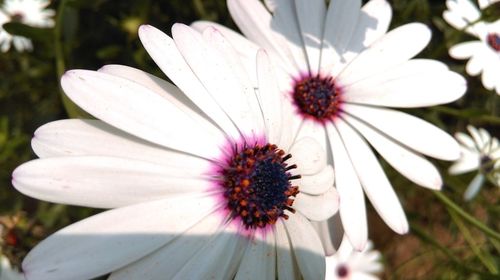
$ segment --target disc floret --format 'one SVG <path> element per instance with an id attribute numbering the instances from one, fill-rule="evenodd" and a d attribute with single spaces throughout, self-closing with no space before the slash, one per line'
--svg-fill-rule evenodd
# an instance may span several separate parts
<path id="1" fill-rule="evenodd" d="M 245 144 L 242 148 L 234 148 L 232 157 L 227 160 L 226 165 L 221 171 L 222 179 L 221 185 L 224 189 L 223 195 L 227 203 L 227 208 L 230 212 L 233 219 L 238 217 L 241 219 L 243 226 L 247 229 L 263 228 L 269 225 L 273 225 L 280 217 L 286 219 L 289 217 L 285 212 L 296 213 L 292 207 L 295 197 L 299 192 L 298 186 L 292 186 L 291 181 L 300 178 L 300 175 L 293 175 L 289 172 L 297 167 L 295 164 L 289 165 L 286 161 L 292 157 L 273 144 L 269 144 L 261 145 L 257 144 L 250 146 Z"/>

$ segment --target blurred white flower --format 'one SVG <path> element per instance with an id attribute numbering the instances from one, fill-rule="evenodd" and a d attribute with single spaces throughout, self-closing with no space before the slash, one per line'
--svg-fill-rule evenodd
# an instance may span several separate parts
<path id="1" fill-rule="evenodd" d="M 376 274 L 381 272 L 383 270 L 383 266 L 381 262 L 381 253 L 373 249 L 373 242 L 368 241 L 367 245 L 363 251 L 358 251 L 354 250 L 347 238 L 344 238 L 338 250 L 334 255 L 326 257 L 326 275 L 325 280 L 375 280 L 380 278 Z"/>
<path id="2" fill-rule="evenodd" d="M 463 30 L 473 36 L 478 38 L 479 40 L 460 43 L 450 48 L 449 55 L 456 59 L 469 59 L 466 65 L 466 72 L 472 76 L 476 76 L 482 73 L 481 79 L 484 87 L 489 90 L 493 90 L 500 95 L 500 79 L 497 77 L 500 72 L 500 20 L 491 23 L 480 21 L 481 15 L 481 11 L 469 0 L 446 0 L 447 9 L 443 14 L 444 19 L 451 25 L 459 30 Z M 498 1 L 494 1 L 478 1 L 481 10 Z"/>
<path id="3" fill-rule="evenodd" d="M 500 187 L 500 147 L 499 140 L 496 138 L 491 136 L 485 129 L 481 128 L 478 129 L 472 126 L 467 126 L 470 136 L 462 132 L 456 133 L 455 137 L 460 142 L 461 156 L 459 160 L 450 167 L 449 172 L 452 174 L 460 174 L 478 170 L 478 173 L 470 183 L 464 195 L 464 200 L 470 200 L 476 196 L 488 175 L 491 176 L 492 183 Z"/>
<path id="4" fill-rule="evenodd" d="M 0 50 L 3 52 L 7 52 L 12 45 L 20 52 L 25 50 L 29 51 L 34 48 L 30 39 L 22 36 L 12 35 L 3 29 L 2 25 L 8 22 L 20 22 L 27 25 L 35 27 L 54 27 L 54 21 L 52 18 L 55 14 L 54 10 L 45 8 L 50 4 L 49 0 L 4 0 L 0 10 Z"/>
<path id="5" fill-rule="evenodd" d="M 5 256 L 1 255 L 0 256 L 0 280 L 23 280 L 25 279 L 22 273 L 19 272 L 19 271 L 12 267 L 9 261 Z"/>
<path id="6" fill-rule="evenodd" d="M 437 168 L 423 156 L 455 161 L 459 156 L 458 143 L 444 131 L 423 120 L 392 108 L 419 108 L 454 102 L 466 92 L 466 82 L 463 77 L 449 70 L 445 64 L 431 59 L 411 59 L 426 47 L 431 38 L 431 29 L 420 23 L 410 23 L 388 31 L 392 15 L 391 5 L 386 0 L 370 0 L 362 7 L 362 0 L 344 0 L 330 1 L 328 6 L 324 0 L 266 0 L 267 8 L 260 0 L 227 0 L 228 7 L 234 21 L 248 39 L 233 31 L 215 23 L 200 21 L 193 24 L 200 32 L 211 25 L 223 32 L 236 48 L 249 69 L 255 69 L 255 63 L 251 58 L 260 47 L 265 48 L 275 64 L 279 84 L 288 106 L 292 108 L 289 115 L 297 135 L 314 137 L 328 151 L 335 170 L 335 184 L 340 196 L 340 215 L 345 232 L 354 247 L 360 250 L 366 245 L 368 230 L 364 193 L 386 224 L 397 233 L 402 234 L 408 232 L 408 222 L 399 200 L 372 147 L 395 169 L 417 184 L 433 189 L 441 189 L 442 180 Z"/>
<path id="7" fill-rule="evenodd" d="M 209 28 L 202 35 L 185 25 L 177 24 L 172 28 L 173 39 L 152 26 L 140 26 L 139 35 L 144 46 L 153 59 L 177 86 L 134 68 L 109 64 L 98 71 L 70 70 L 62 77 L 61 84 L 66 94 L 77 104 L 99 120 L 66 120 L 49 123 L 36 131 L 31 145 L 39 158 L 22 165 L 13 172 L 13 185 L 24 194 L 52 202 L 101 208 L 114 208 L 64 228 L 38 244 L 23 261 L 23 269 L 28 279 L 87 279 L 110 273 L 110 279 L 277 279 L 323 279 L 325 271 L 324 249 L 309 220 L 324 220 L 334 215 L 338 208 L 337 192 L 330 187 L 333 183 L 333 172 L 320 145 L 311 138 L 292 138 L 291 121 L 283 112 L 283 97 L 279 92 L 270 62 L 264 50 L 257 54 L 259 90 L 255 90 L 234 49 L 218 31 Z"/>

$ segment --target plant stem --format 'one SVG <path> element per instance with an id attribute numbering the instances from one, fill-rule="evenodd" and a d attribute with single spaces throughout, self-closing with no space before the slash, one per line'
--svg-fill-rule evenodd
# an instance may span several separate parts
<path id="1" fill-rule="evenodd" d="M 500 234 L 494 230 L 490 228 L 483 223 L 464 211 L 464 210 L 439 191 L 433 191 L 434 195 L 442 202 L 446 205 L 446 207 L 453 211 L 459 215 L 464 219 L 470 223 L 475 226 L 484 233 L 492 238 L 496 239 L 496 240 L 500 241 Z"/>
<path id="2" fill-rule="evenodd" d="M 480 261 L 492 274 L 498 274 L 498 271 L 494 264 L 491 260 L 484 256 L 480 248 L 476 244 L 473 237 L 472 237 L 470 232 L 456 213 L 449 208 L 447 208 L 448 211 L 455 224 L 456 224 L 469 246 Z"/>

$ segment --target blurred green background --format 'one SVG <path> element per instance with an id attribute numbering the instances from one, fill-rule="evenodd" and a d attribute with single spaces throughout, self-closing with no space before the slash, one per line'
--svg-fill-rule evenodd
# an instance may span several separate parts
<path id="1" fill-rule="evenodd" d="M 112 63 L 129 65 L 166 78 L 154 64 L 141 45 L 136 32 L 139 25 L 145 23 L 151 24 L 170 34 L 170 26 L 176 22 L 189 23 L 197 19 L 213 20 L 235 29 L 226 8 L 225 0 L 182 0 L 154 1 L 69 0 L 52 2 L 50 8 L 56 10 L 56 27 L 48 29 L 28 28 L 19 24 L 9 26 L 12 32 L 33 38 L 34 51 L 20 53 L 13 49 L 0 55 L 0 223 L 2 227 L 0 242 L 1 252 L 9 257 L 15 265 L 19 265 L 24 255 L 41 239 L 64 226 L 93 214 L 96 210 L 58 205 L 33 200 L 18 193 L 11 185 L 11 173 L 16 166 L 35 157 L 30 148 L 30 140 L 36 128 L 48 122 L 81 114 L 75 109 L 65 110 L 58 82 L 61 74 L 67 69 L 80 68 L 96 70 L 103 65 Z M 443 194 L 472 217 L 464 216 L 442 201 L 443 197 L 413 184 L 384 164 L 403 205 L 413 229 L 409 235 L 399 236 L 390 231 L 373 211 L 369 209 L 370 236 L 384 256 L 385 271 L 382 277 L 386 279 L 499 279 L 500 255 L 500 240 L 492 234 L 487 235 L 471 222 L 471 218 L 482 223 L 498 235 L 500 227 L 499 189 L 488 183 L 474 200 L 467 203 L 463 201 L 462 194 L 474 174 L 452 177 L 447 174 L 448 163 L 435 161 L 445 179 Z M 451 59 L 447 53 L 448 47 L 471 38 L 446 24 L 441 16 L 445 8 L 444 1 L 418 0 L 392 0 L 393 14 L 392 28 L 413 21 L 423 22 L 433 29 L 432 43 L 419 56 L 441 60 L 468 78 L 469 89 L 465 97 L 454 103 L 443 106 L 408 111 L 437 125 L 450 133 L 464 131 L 467 124 L 486 128 L 493 136 L 500 137 L 500 96 L 483 88 L 479 79 L 465 75 L 464 69 L 465 62 Z"/>

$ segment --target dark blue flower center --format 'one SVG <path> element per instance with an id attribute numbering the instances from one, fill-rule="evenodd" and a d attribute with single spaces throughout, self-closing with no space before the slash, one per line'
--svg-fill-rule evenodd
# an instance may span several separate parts
<path id="1" fill-rule="evenodd" d="M 227 165 L 222 171 L 223 180 L 222 185 L 225 189 L 224 196 L 227 200 L 227 206 L 230 211 L 233 218 L 240 217 L 245 228 L 262 228 L 268 225 L 275 224 L 279 217 L 287 219 L 289 215 L 285 214 L 285 209 L 294 214 L 295 210 L 291 207 L 293 203 L 292 197 L 296 196 L 299 192 L 298 187 L 291 185 L 291 180 L 300 178 L 300 175 L 292 175 L 289 171 L 297 167 L 294 165 L 289 165 L 285 162 L 292 156 L 290 154 L 286 155 L 283 150 L 279 150 L 276 145 L 268 144 L 263 146 L 257 145 L 250 147 L 245 146 L 242 150 L 235 149 L 233 157 L 228 160 Z"/>
<path id="2" fill-rule="evenodd" d="M 500 38 L 499 34 L 496 34 L 492 33 L 487 36 L 487 41 L 490 46 L 495 50 L 498 52 L 500 52 Z"/>
<path id="3" fill-rule="evenodd" d="M 340 102 L 339 92 L 335 85 L 333 77 L 321 77 L 317 75 L 315 76 L 307 76 L 297 81 L 294 87 L 293 96 L 296 105 L 303 114 L 311 116 L 317 120 L 322 122 L 335 116 L 338 111 L 338 107 Z"/>
<path id="4" fill-rule="evenodd" d="M 348 268 L 344 265 L 342 264 L 337 267 L 337 275 L 339 278 L 343 278 L 348 276 L 349 272 Z"/>

